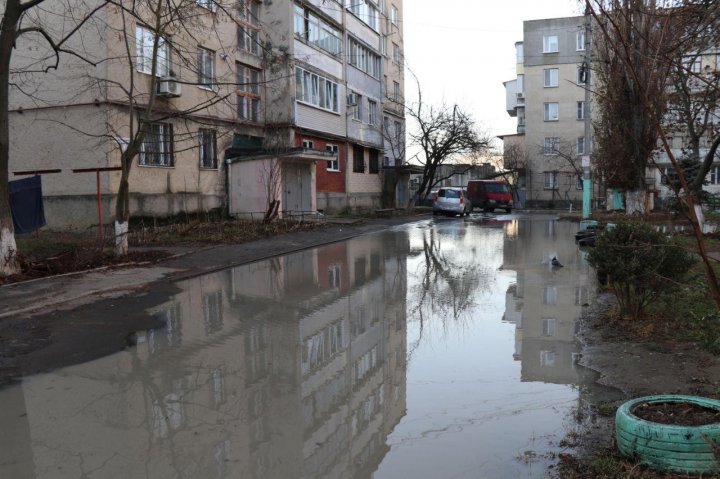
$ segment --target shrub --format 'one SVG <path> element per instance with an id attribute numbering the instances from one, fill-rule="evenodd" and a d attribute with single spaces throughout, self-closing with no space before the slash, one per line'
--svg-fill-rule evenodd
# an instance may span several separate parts
<path id="1" fill-rule="evenodd" d="M 671 290 L 685 276 L 694 260 L 693 256 L 649 224 L 636 221 L 620 221 L 614 228 L 608 229 L 596 239 L 596 246 L 589 254 L 588 261 L 601 274 L 607 274 L 609 278 L 609 287 L 616 297 L 622 314 L 635 318 L 640 317 L 647 306 L 661 294 Z"/>

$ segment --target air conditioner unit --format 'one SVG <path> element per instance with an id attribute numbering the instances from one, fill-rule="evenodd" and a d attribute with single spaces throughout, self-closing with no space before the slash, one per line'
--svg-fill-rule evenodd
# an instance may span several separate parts
<path id="1" fill-rule="evenodd" d="M 181 94 L 181 85 L 176 78 L 172 77 L 164 77 L 158 82 L 157 87 L 157 95 L 164 97 L 179 97 Z"/>
<path id="2" fill-rule="evenodd" d="M 347 105 L 350 106 L 357 106 L 358 101 L 357 94 L 355 93 L 351 93 L 347 95 Z"/>
<path id="3" fill-rule="evenodd" d="M 524 98 L 524 92 L 518 92 L 517 94 L 517 98 L 520 99 Z"/>

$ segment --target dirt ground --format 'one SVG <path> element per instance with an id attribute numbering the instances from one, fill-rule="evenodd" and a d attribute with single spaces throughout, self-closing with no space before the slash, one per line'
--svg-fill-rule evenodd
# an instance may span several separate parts
<path id="1" fill-rule="evenodd" d="M 578 418 L 579 427 L 577 432 L 566 439 L 568 445 L 575 446 L 577 453 L 560 455 L 560 462 L 553 477 L 574 479 L 667 478 L 681 478 L 694 477 L 683 474 L 660 473 L 623 458 L 617 452 L 613 438 L 615 410 L 626 400 L 647 395 L 672 394 L 694 395 L 720 399 L 720 358 L 701 349 L 697 344 L 660 338 L 655 334 L 643 332 L 643 328 L 652 330 L 652 323 L 628 325 L 626 320 L 609 320 L 606 312 L 613 307 L 613 299 L 609 293 L 603 293 L 598 299 L 598 303 L 594 310 L 583 319 L 579 339 L 583 346 L 580 364 L 598 373 L 597 383 L 618 390 L 620 394 L 613 399 L 605 401 L 601 396 L 590 401 L 589 411 Z"/>

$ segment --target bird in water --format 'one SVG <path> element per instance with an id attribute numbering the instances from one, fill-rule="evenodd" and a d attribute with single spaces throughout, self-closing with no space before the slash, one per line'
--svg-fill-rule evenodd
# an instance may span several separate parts
<path id="1" fill-rule="evenodd" d="M 563 266 L 555 256 L 554 256 L 551 261 L 551 265 L 555 267 L 563 267 Z"/>

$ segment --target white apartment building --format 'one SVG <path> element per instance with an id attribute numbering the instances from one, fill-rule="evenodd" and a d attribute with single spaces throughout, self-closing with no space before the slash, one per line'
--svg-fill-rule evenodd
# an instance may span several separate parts
<path id="1" fill-rule="evenodd" d="M 506 109 L 510 115 L 517 118 L 517 134 L 504 136 L 506 150 L 510 143 L 521 146 L 527 161 L 522 169 L 519 181 L 520 192 L 527 207 L 580 207 L 582 200 L 581 156 L 587 152 L 584 136 L 585 120 L 585 86 L 582 66 L 585 52 L 585 38 L 584 17 L 565 18 L 525 21 L 523 42 L 516 42 L 517 74 L 515 79 L 504 83 L 506 90 Z"/>

